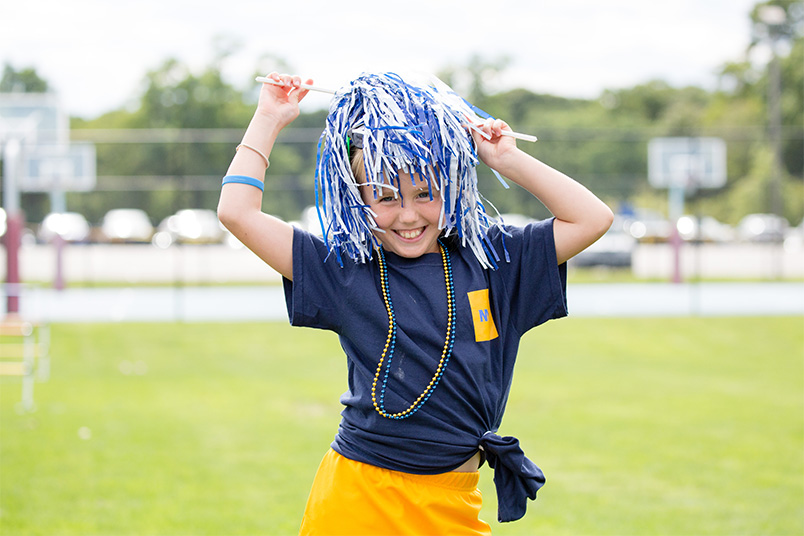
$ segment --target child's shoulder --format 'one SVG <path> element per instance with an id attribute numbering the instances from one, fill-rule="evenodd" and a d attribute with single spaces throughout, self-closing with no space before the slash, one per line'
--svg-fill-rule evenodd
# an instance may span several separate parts
<path id="1" fill-rule="evenodd" d="M 514 240 L 521 241 L 538 240 L 552 235 L 552 228 L 554 217 L 542 220 L 537 220 L 517 221 L 511 224 L 503 218 L 497 225 L 491 226 L 488 230 L 487 237 L 490 242 L 501 242 Z"/>
<path id="2" fill-rule="evenodd" d="M 355 251 L 349 251 L 347 243 L 342 243 L 339 247 L 328 241 L 319 234 L 294 226 L 293 250 L 295 263 L 297 259 L 309 266 L 319 266 L 324 270 L 336 270 L 340 272 L 366 269 L 372 264 L 368 259 L 364 263 L 354 256 Z"/>
<path id="3" fill-rule="evenodd" d="M 555 248 L 552 229 L 553 217 L 542 220 L 534 220 L 515 225 L 509 224 L 504 221 L 490 227 L 487 232 L 484 242 L 484 247 L 489 251 L 489 257 L 495 260 L 497 270 L 513 263 L 517 264 L 522 260 L 540 252 L 545 252 Z M 453 237 L 457 245 L 461 245 L 461 238 Z"/>

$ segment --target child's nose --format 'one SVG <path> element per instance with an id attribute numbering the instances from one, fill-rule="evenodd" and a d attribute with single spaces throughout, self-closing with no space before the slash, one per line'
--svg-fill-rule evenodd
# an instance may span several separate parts
<path id="1" fill-rule="evenodd" d="M 405 222 L 414 222 L 418 220 L 418 211 L 417 211 L 414 203 L 410 202 L 405 202 L 401 208 L 399 217 L 400 221 Z"/>

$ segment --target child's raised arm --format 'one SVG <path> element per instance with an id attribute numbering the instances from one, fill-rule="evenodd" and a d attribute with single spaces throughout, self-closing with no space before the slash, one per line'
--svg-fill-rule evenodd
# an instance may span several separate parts
<path id="1" fill-rule="evenodd" d="M 555 217 L 554 228 L 555 243 L 558 263 L 563 263 L 582 251 L 601 237 L 609 228 L 613 220 L 613 215 L 611 209 L 585 187 L 569 177 L 534 158 L 517 148 L 514 139 L 501 135 L 501 131 L 510 129 L 503 121 L 488 119 L 481 129 L 492 136 L 489 141 L 473 132 L 478 148 L 478 155 L 487 165 L 524 188 L 540 200 Z"/>
<path id="2" fill-rule="evenodd" d="M 223 185 L 217 211 L 219 219 L 230 232 L 264 261 L 286 278 L 292 279 L 292 227 L 280 219 L 262 212 L 262 190 L 254 185 L 241 182 L 228 182 Z M 309 91 L 298 88 L 302 82 L 299 77 L 270 73 L 269 78 L 285 84 L 281 86 L 264 83 L 261 90 L 258 107 L 246 131 L 226 174 L 236 181 L 242 181 L 244 177 L 257 180 L 256 185 L 262 184 L 268 164 L 268 159 L 279 132 L 299 115 L 299 103 Z M 312 79 L 305 82 L 312 85 Z"/>

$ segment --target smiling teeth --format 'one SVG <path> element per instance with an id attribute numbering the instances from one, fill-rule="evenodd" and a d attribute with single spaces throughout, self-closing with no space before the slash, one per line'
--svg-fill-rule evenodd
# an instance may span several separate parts
<path id="1" fill-rule="evenodd" d="M 423 233 L 423 227 L 418 229 L 408 230 L 398 230 L 397 233 L 401 236 L 406 239 L 412 239 L 417 237 Z"/>

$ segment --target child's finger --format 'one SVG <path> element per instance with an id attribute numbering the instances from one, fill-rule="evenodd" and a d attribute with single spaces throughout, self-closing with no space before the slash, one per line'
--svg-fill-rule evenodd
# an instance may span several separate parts
<path id="1" fill-rule="evenodd" d="M 308 79 L 308 81 L 303 84 L 299 77 L 294 77 L 293 84 L 290 88 L 288 95 L 288 100 L 297 104 L 307 95 L 310 90 L 306 88 L 312 85 L 312 79 Z"/>
<path id="2" fill-rule="evenodd" d="M 294 90 L 293 78 L 295 78 L 290 75 L 286 74 L 282 74 L 279 78 L 283 85 L 282 89 L 288 92 Z"/>
<path id="3" fill-rule="evenodd" d="M 266 76 L 263 82 L 263 89 L 275 89 L 284 89 L 284 83 L 280 74 L 276 72 L 272 72 Z"/>
<path id="4" fill-rule="evenodd" d="M 295 92 L 297 96 L 297 102 L 301 101 L 309 92 L 311 90 L 307 89 L 304 89 L 300 88 Z M 313 84 L 313 79 L 309 79 L 302 85 L 310 86 L 314 85 Z"/>
<path id="5" fill-rule="evenodd" d="M 501 119 L 497 119 L 494 123 L 494 127 L 495 135 L 502 136 L 505 131 L 511 131 L 510 127 L 505 121 Z"/>
<path id="6" fill-rule="evenodd" d="M 266 81 L 265 81 L 263 85 L 268 84 L 268 80 L 278 81 L 278 73 L 276 72 L 272 72 L 265 76 Z"/>

